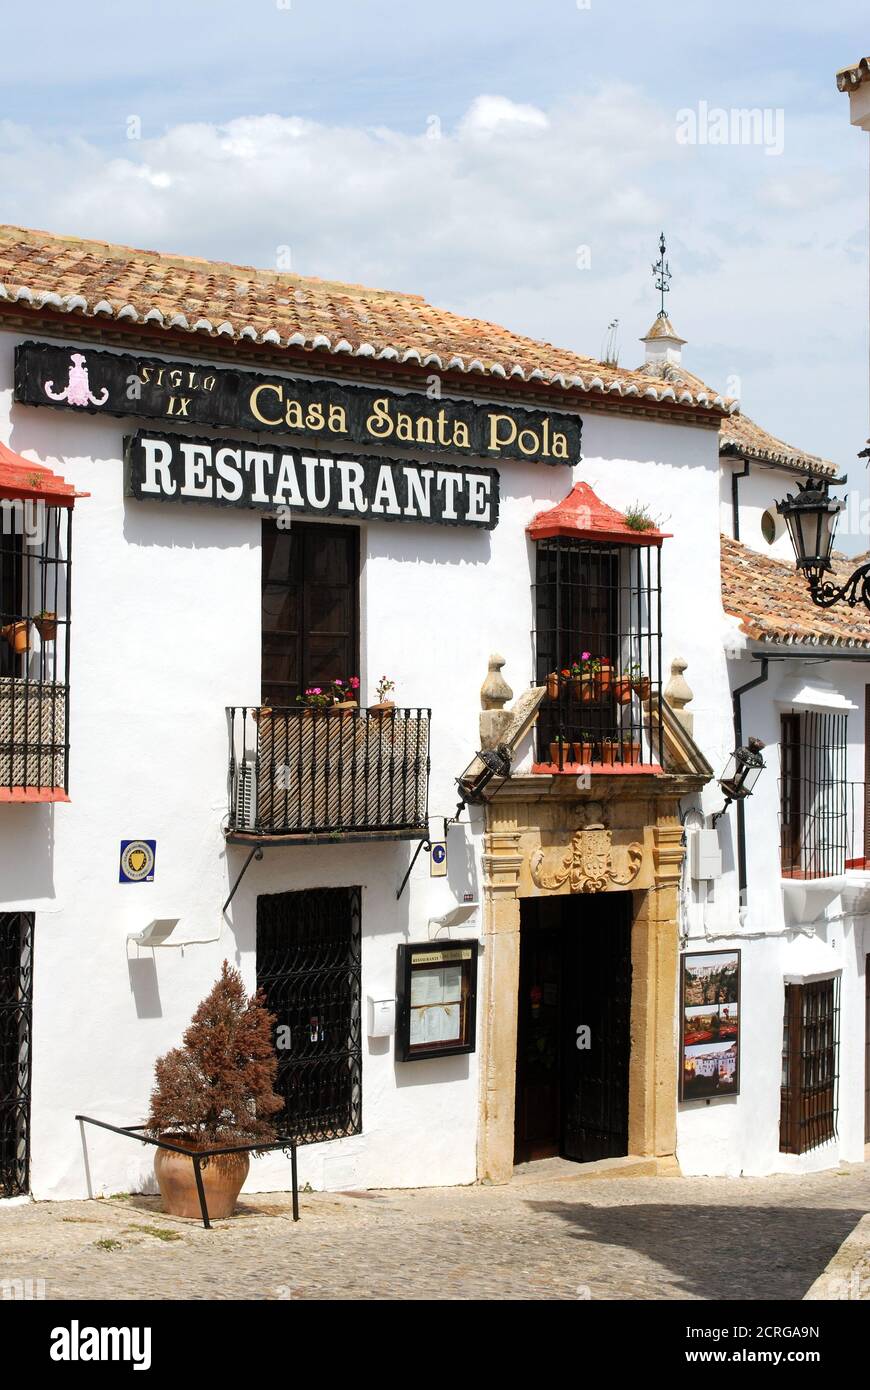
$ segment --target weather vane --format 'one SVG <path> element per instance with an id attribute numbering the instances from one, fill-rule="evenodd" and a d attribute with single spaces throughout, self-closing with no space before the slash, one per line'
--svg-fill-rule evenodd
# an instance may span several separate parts
<path id="1" fill-rule="evenodd" d="M 659 249 L 660 253 L 659 260 L 652 265 L 655 287 L 661 292 L 661 306 L 658 317 L 665 318 L 666 314 L 664 296 L 670 289 L 671 274 L 666 257 L 666 243 L 663 231 L 660 236 Z"/>

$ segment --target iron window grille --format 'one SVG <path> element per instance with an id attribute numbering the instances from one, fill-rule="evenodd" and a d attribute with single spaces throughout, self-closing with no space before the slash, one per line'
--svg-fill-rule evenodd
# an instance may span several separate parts
<path id="1" fill-rule="evenodd" d="M 846 713 L 807 712 L 783 714 L 781 725 L 780 825 L 781 871 L 784 878 L 812 879 L 842 874 L 846 866 L 848 831 L 848 785 L 846 779 Z"/>
<path id="2" fill-rule="evenodd" d="M 0 777 L 0 799 L 16 800 L 16 793 L 52 792 L 66 794 L 69 788 L 68 699 L 70 660 L 70 587 L 72 507 L 46 505 L 42 500 L 5 499 L 0 509 Z"/>
<path id="3" fill-rule="evenodd" d="M 536 682 L 548 689 L 540 708 L 537 729 L 539 763 L 563 769 L 568 765 L 622 765 L 657 769 L 662 763 L 661 732 L 661 594 L 659 546 L 614 544 L 558 537 L 536 542 L 536 581 L 534 587 Z"/>
<path id="4" fill-rule="evenodd" d="M 318 1142 L 359 1133 L 362 1123 L 361 921 L 361 892 L 360 888 L 327 888 L 260 896 L 257 905 L 257 981 L 276 1020 L 275 1039 L 279 1063 L 276 1090 L 285 1100 L 285 1109 L 276 1119 L 280 1133 L 294 1136 L 299 1143 Z"/>
<path id="5" fill-rule="evenodd" d="M 348 710 L 332 712 L 308 709 L 229 707 L 228 714 L 230 743 L 228 831 L 280 835 L 366 831 L 426 831 L 428 826 L 429 738 L 430 709 L 396 708 L 390 711 Z"/>
<path id="6" fill-rule="evenodd" d="M 29 1186 L 33 948 L 34 919 L 30 913 L 0 913 L 0 1198 L 26 1194 Z"/>
<path id="7" fill-rule="evenodd" d="M 780 1122 L 780 1151 L 801 1154 L 817 1147 L 837 1137 L 840 991 L 839 976 L 803 984 L 785 985 Z"/>

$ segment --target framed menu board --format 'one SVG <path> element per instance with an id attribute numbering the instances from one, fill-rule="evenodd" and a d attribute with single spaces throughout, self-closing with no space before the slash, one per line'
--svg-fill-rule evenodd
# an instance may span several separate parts
<path id="1" fill-rule="evenodd" d="M 475 1032 L 478 947 L 476 941 L 460 942 L 441 941 L 402 945 L 398 948 L 397 969 L 397 1011 L 396 1044 L 399 1061 L 407 1061 L 473 1052 L 475 1048 Z"/>

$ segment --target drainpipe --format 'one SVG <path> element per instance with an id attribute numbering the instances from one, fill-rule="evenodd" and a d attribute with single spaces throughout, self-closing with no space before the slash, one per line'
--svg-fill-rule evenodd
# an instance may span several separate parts
<path id="1" fill-rule="evenodd" d="M 744 459 L 744 467 L 742 472 L 732 471 L 731 481 L 732 503 L 732 535 L 735 540 L 740 540 L 739 510 L 739 480 L 750 475 L 750 463 L 748 459 Z"/>
<path id="2" fill-rule="evenodd" d="M 769 660 L 767 656 L 760 656 L 761 670 L 759 675 L 736 689 L 732 693 L 732 701 L 735 742 L 735 749 L 743 746 L 743 732 L 741 698 L 745 693 L 767 681 Z M 739 799 L 736 804 L 737 818 L 737 851 L 739 899 L 741 906 L 745 906 L 747 883 L 745 823 L 745 802 Z"/>

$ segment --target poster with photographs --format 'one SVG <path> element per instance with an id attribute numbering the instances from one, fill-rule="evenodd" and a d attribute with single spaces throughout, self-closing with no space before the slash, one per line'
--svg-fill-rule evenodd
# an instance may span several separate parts
<path id="1" fill-rule="evenodd" d="M 681 1011 L 682 1029 L 680 1098 L 687 1101 L 737 1095 L 739 1091 L 739 1033 L 740 951 L 736 949 L 683 955 L 682 962 Z"/>

